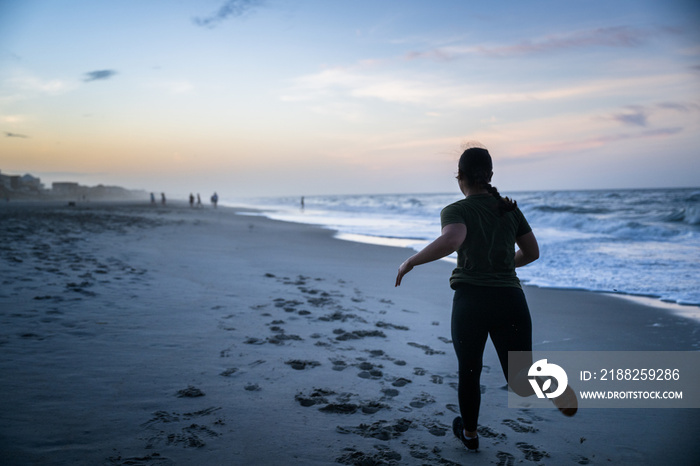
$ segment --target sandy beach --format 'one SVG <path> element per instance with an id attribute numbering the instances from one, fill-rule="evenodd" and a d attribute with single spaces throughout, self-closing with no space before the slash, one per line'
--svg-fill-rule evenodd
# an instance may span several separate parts
<path id="1" fill-rule="evenodd" d="M 400 289 L 393 286 L 398 265 L 411 254 L 409 250 L 337 240 L 330 231 L 305 225 L 273 221 L 238 208 L 193 209 L 184 204 L 170 205 L 87 203 L 71 207 L 61 203 L 6 203 L 0 207 L 0 465 L 79 464 L 91 465 L 327 465 L 331 464 L 446 465 L 583 464 L 692 465 L 700 458 L 700 417 L 694 409 L 581 409 L 574 418 L 565 418 L 555 409 L 509 409 L 503 376 L 491 343 L 487 344 L 484 364 L 479 453 L 467 452 L 451 433 L 451 423 L 457 412 L 457 365 L 450 339 L 451 290 L 447 284 L 452 265 L 443 261 L 422 266 L 406 277 Z M 569 350 L 698 351 L 700 343 L 700 323 L 658 308 L 592 292 L 525 287 L 532 315 L 534 349 Z"/>

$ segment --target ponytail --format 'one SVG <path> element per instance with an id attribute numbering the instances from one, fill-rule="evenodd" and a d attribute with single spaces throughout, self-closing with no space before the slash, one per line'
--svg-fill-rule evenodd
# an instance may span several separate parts
<path id="1" fill-rule="evenodd" d="M 498 205 L 499 213 L 502 215 L 507 212 L 510 212 L 516 209 L 517 205 L 516 201 L 511 199 L 508 197 L 502 197 L 495 186 L 491 186 L 490 184 L 486 184 L 485 189 L 498 201 Z"/>

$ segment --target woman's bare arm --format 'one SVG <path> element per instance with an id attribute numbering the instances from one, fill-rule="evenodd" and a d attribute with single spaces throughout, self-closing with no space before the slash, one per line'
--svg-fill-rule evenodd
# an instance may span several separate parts
<path id="1" fill-rule="evenodd" d="M 400 286 L 403 276 L 409 272 L 416 266 L 437 260 L 446 256 L 456 251 L 466 238 L 467 229 L 465 224 L 458 223 L 446 225 L 443 229 L 441 236 L 436 239 L 419 252 L 404 261 L 399 268 L 395 286 Z"/>
<path id="2" fill-rule="evenodd" d="M 514 262 L 516 268 L 521 267 L 533 262 L 539 258 L 539 247 L 537 241 L 533 232 L 532 231 L 515 239 L 519 249 L 515 254 Z"/>

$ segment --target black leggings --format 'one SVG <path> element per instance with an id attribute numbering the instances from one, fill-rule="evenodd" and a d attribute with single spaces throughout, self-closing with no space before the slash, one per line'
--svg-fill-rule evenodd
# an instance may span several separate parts
<path id="1" fill-rule="evenodd" d="M 527 370 L 532 363 L 532 325 L 529 311 L 523 290 L 515 287 L 492 287 L 468 285 L 462 285 L 454 294 L 452 317 L 452 338 L 459 365 L 459 380 L 458 395 L 461 414 L 466 431 L 476 431 L 481 397 L 480 380 L 483 353 L 488 335 L 490 335 L 498 355 L 506 379 L 508 382 L 508 351 L 523 351 L 524 360 L 518 362 L 519 370 L 522 375 L 509 382 L 511 388 L 520 395 L 525 396 L 532 394 L 532 389 L 527 380 Z"/>

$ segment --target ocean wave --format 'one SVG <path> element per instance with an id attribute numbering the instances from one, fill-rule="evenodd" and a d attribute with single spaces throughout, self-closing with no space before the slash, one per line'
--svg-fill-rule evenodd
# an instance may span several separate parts
<path id="1" fill-rule="evenodd" d="M 682 223 L 693 226 L 700 225 L 700 208 L 689 207 L 674 210 L 667 214 L 659 217 L 659 221 L 670 223 Z"/>
<path id="2" fill-rule="evenodd" d="M 683 221 L 688 224 L 695 226 L 700 225 L 700 208 L 688 208 L 685 213 Z"/>
<path id="3" fill-rule="evenodd" d="M 503 194 L 515 199 L 537 236 L 542 254 L 540 260 L 518 271 L 518 275 L 529 282 L 541 286 L 571 288 L 656 296 L 669 301 L 700 304 L 700 288 L 696 272 L 700 257 L 700 189 L 593 191 L 519 192 Z M 440 234 L 440 210 L 461 198 L 459 193 L 446 194 L 414 194 L 323 196 L 309 196 L 305 198 L 305 210 L 300 209 L 299 197 L 256 200 L 247 205 L 265 207 L 268 216 L 282 220 L 314 224 L 335 230 L 342 234 L 366 235 L 381 238 L 419 239 L 417 249 Z"/>
<path id="4" fill-rule="evenodd" d="M 687 202 L 691 202 L 700 203 L 700 191 L 694 191 L 685 198 L 686 203 Z"/>
<path id="5" fill-rule="evenodd" d="M 531 208 L 535 210 L 547 213 L 560 213 L 562 212 L 576 214 L 607 214 L 612 213 L 610 209 L 599 207 L 587 207 L 567 205 L 558 206 L 556 205 L 538 205 Z"/>
<path id="6" fill-rule="evenodd" d="M 660 220 L 664 222 L 672 222 L 670 223 L 678 222 L 682 222 L 684 221 L 686 217 L 685 213 L 685 209 L 679 209 L 681 210 L 676 210 L 666 215 L 661 217 Z"/>

